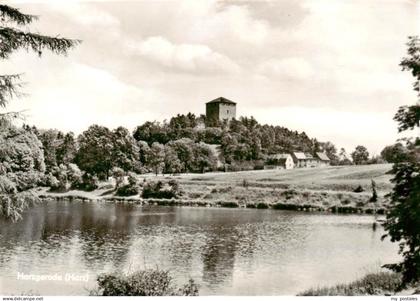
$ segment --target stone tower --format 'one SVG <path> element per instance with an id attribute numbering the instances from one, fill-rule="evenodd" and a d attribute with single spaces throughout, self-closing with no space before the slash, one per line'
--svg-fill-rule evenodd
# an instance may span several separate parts
<path id="1" fill-rule="evenodd" d="M 206 117 L 208 121 L 221 121 L 225 120 L 229 121 L 236 117 L 236 103 L 230 100 L 223 97 L 220 97 L 206 103 Z"/>

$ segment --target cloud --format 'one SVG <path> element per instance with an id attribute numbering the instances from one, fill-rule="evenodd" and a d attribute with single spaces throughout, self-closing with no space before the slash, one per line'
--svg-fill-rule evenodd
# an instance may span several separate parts
<path id="1" fill-rule="evenodd" d="M 78 24 L 82 26 L 106 26 L 104 27 L 113 26 L 117 26 L 121 23 L 117 18 L 110 14 L 102 10 L 90 5 L 86 3 L 67 1 L 57 1 L 53 2 L 49 2 L 49 9 L 53 12 L 63 14 L 64 16 L 73 20 Z"/>
<path id="2" fill-rule="evenodd" d="M 282 78 L 286 80 L 291 79 L 304 80 L 309 78 L 314 75 L 314 71 L 312 67 L 308 61 L 302 58 L 294 57 L 289 58 L 281 59 L 270 59 L 260 64 L 257 68 L 257 72 L 262 75 L 272 77 L 278 77 Z"/>
<path id="3" fill-rule="evenodd" d="M 259 20 L 264 20 L 273 26 L 280 26 L 283 28 L 291 28 L 301 22 L 306 15 L 307 11 L 300 2 L 294 1 L 277 1 L 265 0 L 253 1 L 245 0 L 241 1 L 231 0 L 218 1 L 219 7 L 224 8 L 231 5 L 241 6 L 247 8 L 251 16 Z"/>
<path id="4" fill-rule="evenodd" d="M 122 125 L 131 128 L 155 117 L 152 108 L 162 106 L 160 100 L 165 98 L 157 92 L 130 85 L 117 78 L 105 70 L 100 69 L 81 64 L 67 64 L 65 60 L 57 58 L 53 60 L 56 66 L 51 68 L 43 75 L 41 87 L 34 85 L 36 74 L 31 72 L 25 73 L 25 80 L 30 80 L 24 91 L 28 93 L 28 97 L 12 103 L 10 110 L 26 110 L 27 123 L 36 125 L 41 128 L 51 127 L 69 131 L 81 132 L 92 124 L 99 124 L 114 127 Z M 31 65 L 35 68 L 39 68 L 42 62 L 37 62 Z M 46 85 L 50 89 L 43 89 Z"/>
<path id="5" fill-rule="evenodd" d="M 278 108 L 272 109 L 268 111 L 263 109 L 253 110 L 253 115 L 258 121 L 271 124 L 276 124 L 280 123 L 288 128 L 300 131 L 304 131 L 311 137 L 315 137 L 321 141 L 332 141 L 338 148 L 345 147 L 348 152 L 352 151 L 356 145 L 365 145 L 371 153 L 379 154 L 384 146 L 394 143 L 398 136 L 395 124 L 391 121 L 393 115 L 389 113 L 371 112 L 341 111 L 328 108 L 311 108 L 296 106 L 285 106 Z"/>
<path id="6" fill-rule="evenodd" d="M 133 53 L 156 63 L 169 69 L 182 70 L 182 71 L 198 73 L 198 72 L 209 73 L 227 72 L 230 73 L 239 71 L 239 67 L 231 60 L 227 57 L 210 49 L 208 46 L 199 44 L 175 44 L 160 36 L 150 37 L 140 42 L 133 42 L 129 43 L 129 47 Z"/>
<path id="7" fill-rule="evenodd" d="M 218 14 L 214 16 L 214 21 L 219 24 L 218 29 L 223 30 L 229 32 L 233 36 L 237 38 L 241 41 L 247 43 L 261 46 L 269 36 L 269 24 L 264 20 L 260 20 L 252 17 L 249 10 L 245 7 L 233 5 L 229 6 Z"/>

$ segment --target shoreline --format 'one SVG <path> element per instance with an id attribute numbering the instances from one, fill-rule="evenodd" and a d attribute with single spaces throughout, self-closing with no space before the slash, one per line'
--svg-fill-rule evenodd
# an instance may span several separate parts
<path id="1" fill-rule="evenodd" d="M 361 208 L 349 206 L 341 206 L 323 207 L 312 204 L 300 204 L 276 202 L 277 203 L 255 202 L 250 202 L 246 204 L 240 204 L 236 202 L 227 200 L 209 201 L 198 199 L 189 199 L 185 200 L 172 198 L 173 199 L 156 199 L 154 198 L 144 199 L 137 196 L 131 197 L 120 197 L 116 196 L 108 197 L 90 197 L 74 194 L 66 194 L 60 195 L 56 193 L 39 194 L 39 196 L 42 201 L 58 201 L 71 202 L 75 201 L 88 202 L 128 203 L 132 203 L 143 206 L 164 206 L 187 207 L 225 208 L 256 209 L 282 210 L 310 212 L 322 212 L 334 214 L 349 214 L 370 215 L 374 215 L 375 213 L 373 208 Z M 387 209 L 384 207 L 378 207 L 376 211 L 377 216 L 386 214 Z"/>

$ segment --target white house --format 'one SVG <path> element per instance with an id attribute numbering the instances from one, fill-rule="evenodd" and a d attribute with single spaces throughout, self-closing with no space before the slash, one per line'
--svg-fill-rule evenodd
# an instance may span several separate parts
<path id="1" fill-rule="evenodd" d="M 269 155 L 266 160 L 266 162 L 264 166 L 264 169 L 292 169 L 294 168 L 294 164 L 292 156 L 289 154 L 272 154 L 274 155 Z"/>

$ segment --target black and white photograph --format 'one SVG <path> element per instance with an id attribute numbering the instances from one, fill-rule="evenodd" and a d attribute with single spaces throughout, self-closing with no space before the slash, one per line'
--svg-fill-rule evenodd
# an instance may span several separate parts
<path id="1" fill-rule="evenodd" d="M 319 296 L 324 299 L 348 296 L 388 301 L 420 301 L 420 0 L 409 0 L 0 0 L 0 301 L 39 301 L 72 296 L 76 300 L 146 296 L 212 298 L 273 296 L 287 298 Z"/>

